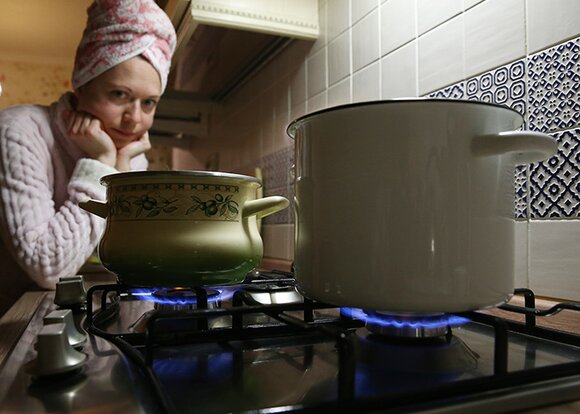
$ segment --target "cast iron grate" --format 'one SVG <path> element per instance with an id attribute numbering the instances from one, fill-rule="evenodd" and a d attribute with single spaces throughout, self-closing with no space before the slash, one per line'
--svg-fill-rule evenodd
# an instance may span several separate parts
<path id="1" fill-rule="evenodd" d="M 580 362 L 569 362 L 508 373 L 508 333 L 515 332 L 580 347 L 580 336 L 569 333 L 541 327 L 536 324 L 537 317 L 551 316 L 563 310 L 580 311 L 580 303 L 560 303 L 547 310 L 536 309 L 534 293 L 528 289 L 516 289 L 514 293 L 525 297 L 525 306 L 503 305 L 500 309 L 525 315 L 525 324 L 477 312 L 469 312 L 457 314 L 474 322 L 492 327 L 494 334 L 494 374 L 435 386 L 418 394 L 414 392 L 400 392 L 377 397 L 359 398 L 355 396 L 355 382 L 356 362 L 353 351 L 353 333 L 356 328 L 364 326 L 363 322 L 349 318 L 343 314 L 336 318 L 316 319 L 313 312 L 318 309 L 336 308 L 335 306 L 316 302 L 307 299 L 302 303 L 275 305 L 245 306 L 239 296 L 234 295 L 232 308 L 200 309 L 155 315 L 149 320 L 146 332 L 141 334 L 130 333 L 112 334 L 101 328 L 118 310 L 116 301 L 108 303 L 109 293 L 129 292 L 135 287 L 120 285 L 104 285 L 91 288 L 88 293 L 86 326 L 89 331 L 114 343 L 137 365 L 148 378 L 158 398 L 162 411 L 169 413 L 177 412 L 163 391 L 152 368 L 156 350 L 167 344 L 185 343 L 222 342 L 281 336 L 321 335 L 335 341 L 339 358 L 337 400 L 305 406 L 294 406 L 280 407 L 278 412 L 320 412 L 325 409 L 334 412 L 376 412 L 388 407 L 397 407 L 398 412 L 414 411 L 424 403 L 431 407 L 475 398 L 482 393 L 499 391 L 518 386 L 580 375 Z M 232 327 L 207 330 L 207 323 L 197 324 L 202 328 L 194 332 L 177 333 L 168 338 L 156 328 L 165 320 L 186 318 L 204 320 L 219 316 L 232 316 Z M 263 326 L 243 327 L 242 322 L 244 315 L 262 313 L 276 319 L 280 324 Z M 101 308 L 93 312 L 92 298 L 101 293 Z M 199 292 L 202 307 L 204 294 L 202 287 Z M 283 283 L 292 283 L 292 278 L 286 278 Z"/>

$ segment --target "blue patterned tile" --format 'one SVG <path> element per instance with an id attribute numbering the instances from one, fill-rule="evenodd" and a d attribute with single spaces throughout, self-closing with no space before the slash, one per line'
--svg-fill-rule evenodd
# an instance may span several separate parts
<path id="1" fill-rule="evenodd" d="M 515 188 L 515 203 L 514 201 L 515 217 L 517 219 L 528 219 L 528 188 L 527 184 L 528 180 L 528 165 L 517 165 L 515 171 L 515 182 L 514 180 Z"/>
<path id="2" fill-rule="evenodd" d="M 478 76 L 468 79 L 466 83 L 466 99 L 505 105 L 516 110 L 525 116 L 526 112 L 526 65 L 523 59 Z"/>
<path id="3" fill-rule="evenodd" d="M 530 129 L 547 132 L 570 129 L 580 126 L 580 39 L 575 39 L 528 57 L 528 79 L 530 111 L 529 115 Z"/>
<path id="4" fill-rule="evenodd" d="M 580 212 L 580 128 L 550 134 L 557 139 L 559 148 L 556 155 L 548 160 L 530 165 L 530 217 L 535 218 L 580 218 Z"/>
<path id="5" fill-rule="evenodd" d="M 460 99 L 463 99 L 465 94 L 465 84 L 463 81 L 458 83 L 454 84 L 437 91 L 435 91 L 428 95 L 429 97 L 434 98 Z"/>
<path id="6" fill-rule="evenodd" d="M 516 110 L 523 115 L 525 120 L 526 110 L 526 64 L 524 59 L 522 59 L 475 77 L 471 78 L 466 81 L 466 98 L 470 100 L 486 102 L 504 105 Z M 516 167 L 514 181 L 515 186 L 514 193 L 515 197 L 514 202 L 514 214 L 516 219 L 526 219 L 528 216 L 528 195 L 527 186 L 528 168 L 524 165 Z M 523 127 L 525 130 L 525 122 Z"/>

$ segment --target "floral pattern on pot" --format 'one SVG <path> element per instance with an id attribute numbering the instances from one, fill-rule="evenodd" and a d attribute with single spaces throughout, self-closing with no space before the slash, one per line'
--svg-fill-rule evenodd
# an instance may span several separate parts
<path id="1" fill-rule="evenodd" d="M 239 187 L 230 185 L 200 184 L 179 184 L 155 184 L 129 185 L 110 188 L 109 205 L 109 218 L 116 220 L 142 220 L 152 218 L 158 219 L 163 218 L 174 220 L 206 220 L 239 221 L 240 207 L 234 196 L 239 193 Z"/>
<path id="2" fill-rule="evenodd" d="M 188 209 L 186 213 L 187 215 L 192 214 L 199 209 L 203 210 L 207 217 L 218 215 L 234 219 L 239 214 L 239 205 L 236 201 L 232 200 L 232 194 L 225 197 L 221 194 L 217 193 L 214 198 L 203 202 L 199 197 L 195 196 L 191 197 L 194 203 L 194 205 Z"/>

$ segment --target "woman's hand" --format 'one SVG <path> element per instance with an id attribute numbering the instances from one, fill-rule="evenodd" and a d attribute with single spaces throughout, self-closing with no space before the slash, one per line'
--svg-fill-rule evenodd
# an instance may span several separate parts
<path id="1" fill-rule="evenodd" d="M 74 142 L 91 158 L 99 161 L 110 166 L 115 167 L 117 162 L 117 151 L 114 143 L 110 136 L 102 129 L 101 121 L 93 116 L 85 112 L 72 111 L 65 114 L 65 120 L 69 134 L 69 138 Z"/>
<path id="2" fill-rule="evenodd" d="M 151 144 L 149 138 L 147 130 L 140 138 L 128 144 L 122 148 L 117 151 L 115 168 L 120 171 L 131 171 L 130 163 L 131 159 L 151 149 Z"/>

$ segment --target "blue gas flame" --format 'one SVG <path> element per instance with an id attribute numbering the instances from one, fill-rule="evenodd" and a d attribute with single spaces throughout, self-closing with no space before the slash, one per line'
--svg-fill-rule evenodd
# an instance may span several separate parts
<path id="1" fill-rule="evenodd" d="M 367 312 L 361 309 L 355 308 L 341 308 L 341 314 L 351 318 L 357 319 L 380 326 L 400 328 L 410 328 L 414 329 L 423 328 L 437 328 L 449 326 L 458 326 L 470 322 L 469 319 L 450 314 L 447 314 L 412 317 L 404 316 L 393 314 L 392 315 L 379 313 Z"/>
<path id="2" fill-rule="evenodd" d="M 145 301 L 149 301 L 160 304 L 173 305 L 192 305 L 197 304 L 197 300 L 196 296 L 177 296 L 173 297 L 169 295 L 165 296 L 155 295 L 156 292 L 166 289 L 167 288 L 135 288 L 130 291 L 131 295 Z M 232 287 L 212 287 L 207 290 L 216 291 L 218 294 L 208 294 L 207 303 L 212 303 L 230 300 L 238 288 Z"/>

